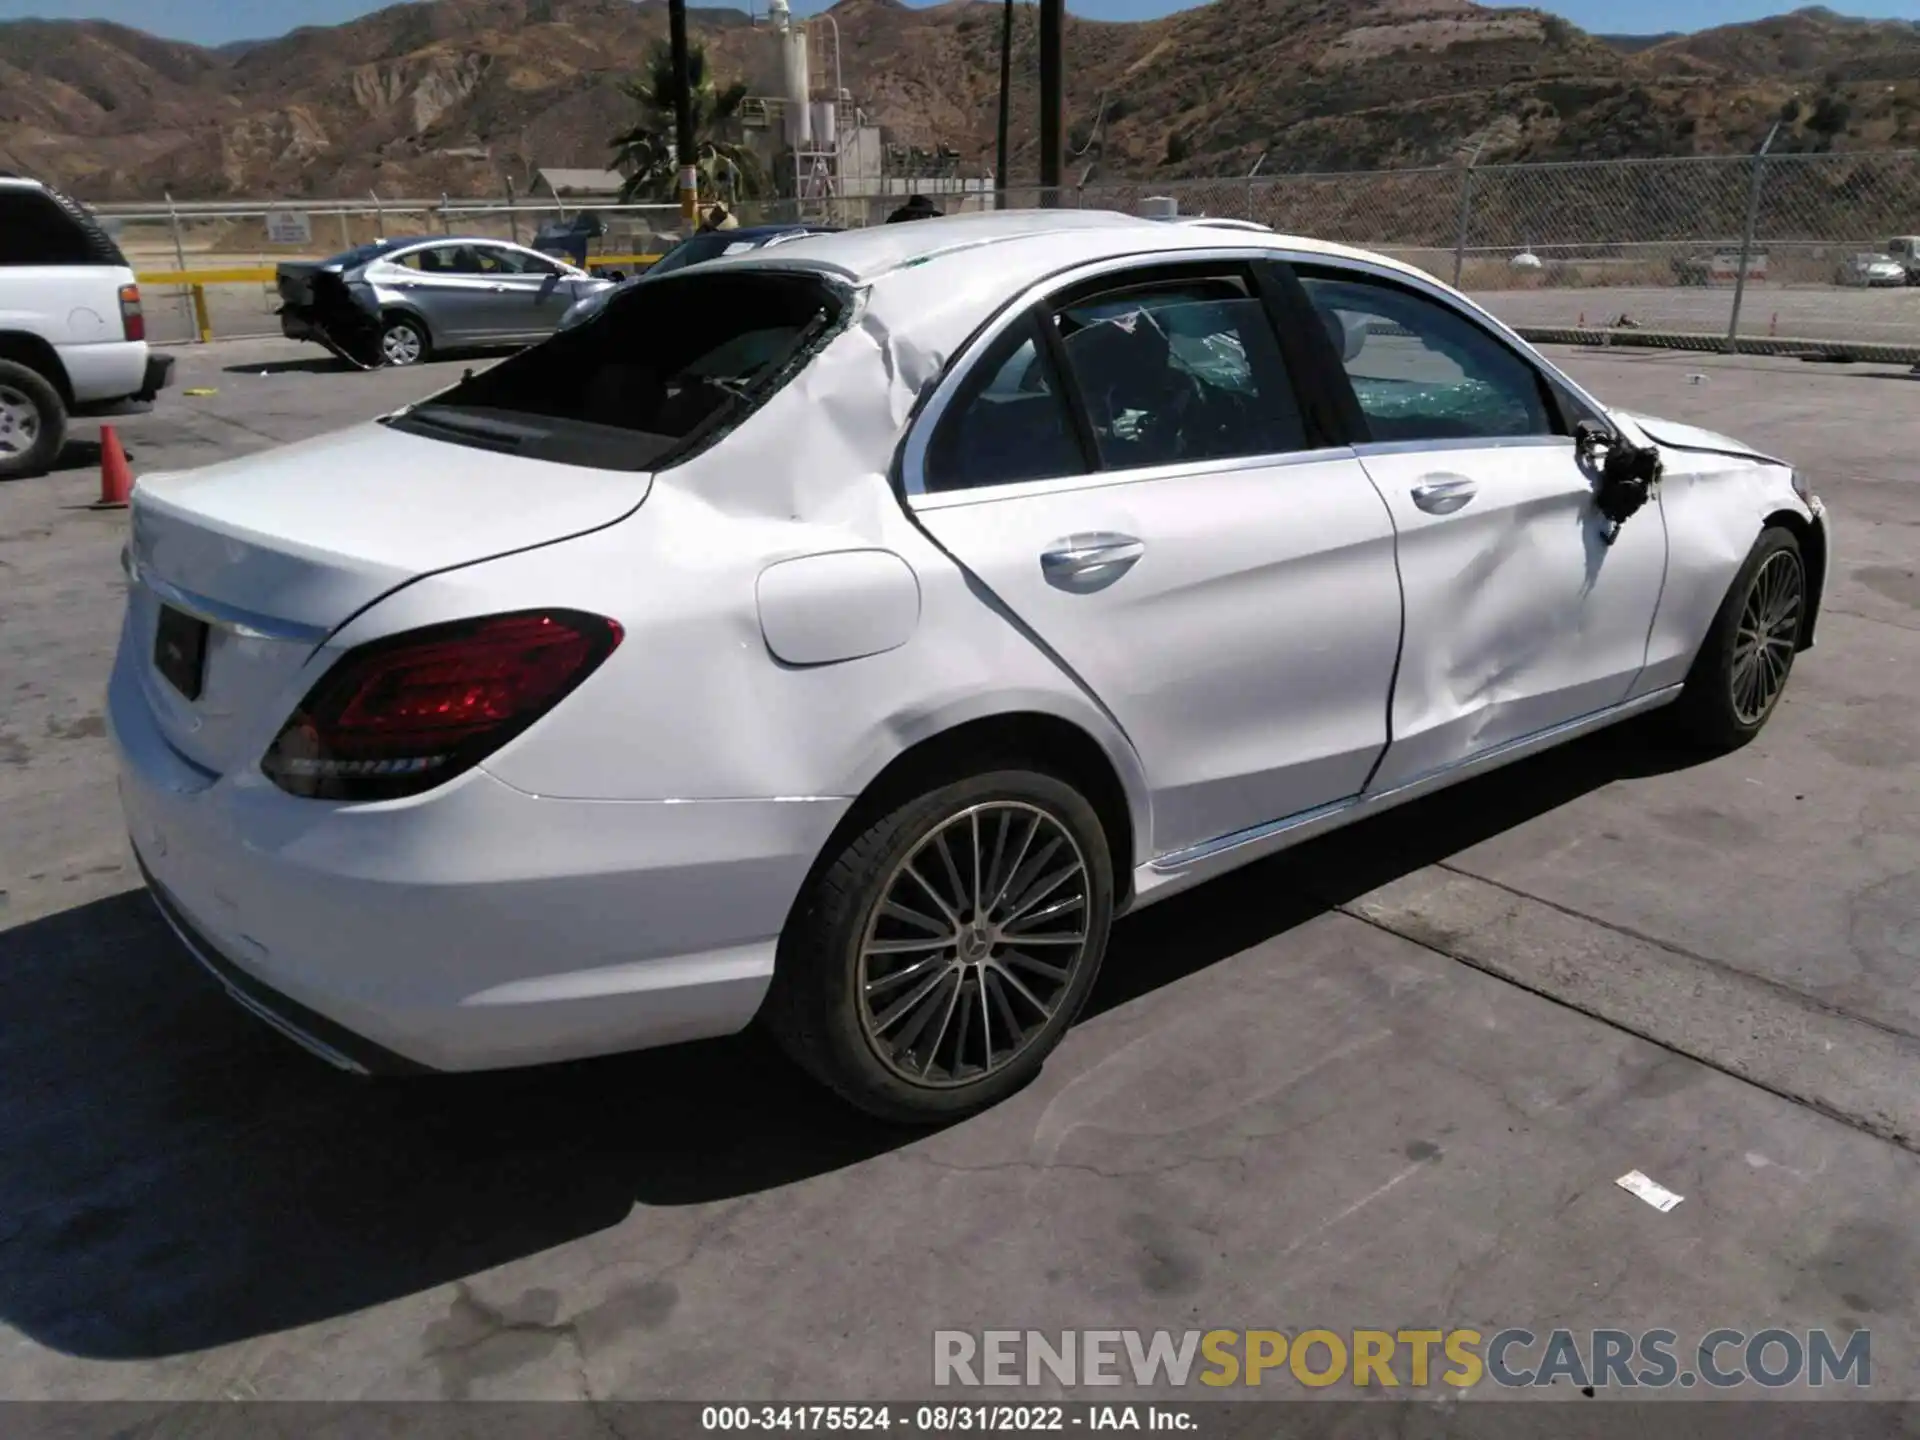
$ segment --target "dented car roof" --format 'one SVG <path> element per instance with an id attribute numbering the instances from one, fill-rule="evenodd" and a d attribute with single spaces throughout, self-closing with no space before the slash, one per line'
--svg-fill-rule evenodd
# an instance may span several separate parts
<path id="1" fill-rule="evenodd" d="M 917 345 L 941 355 L 952 353 L 987 318 L 1024 290 L 1068 269 L 1109 258 L 1169 256 L 1196 251 L 1263 249 L 1369 261 L 1434 283 L 1434 278 L 1388 257 L 1323 241 L 1262 231 L 1229 230 L 1207 225 L 1176 225 L 1114 211 L 1074 209 L 978 212 L 799 238 L 774 248 L 708 261 L 699 268 L 710 274 L 722 267 L 803 268 L 821 272 L 868 291 L 866 308 L 871 321 L 896 334 L 910 334 Z"/>

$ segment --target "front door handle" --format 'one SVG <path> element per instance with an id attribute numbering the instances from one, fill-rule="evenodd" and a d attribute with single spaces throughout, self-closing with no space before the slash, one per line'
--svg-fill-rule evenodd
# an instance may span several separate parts
<path id="1" fill-rule="evenodd" d="M 1144 555 L 1144 542 L 1132 536 L 1110 532 L 1068 536 L 1053 543 L 1041 556 L 1042 575 L 1050 585 L 1077 593 L 1086 593 L 1103 588 L 1117 580 Z"/>
<path id="2" fill-rule="evenodd" d="M 1416 506 L 1427 513 L 1442 515 L 1454 513 L 1470 503 L 1478 490 L 1475 482 L 1465 477 L 1454 475 L 1430 475 L 1412 488 L 1411 495 Z"/>

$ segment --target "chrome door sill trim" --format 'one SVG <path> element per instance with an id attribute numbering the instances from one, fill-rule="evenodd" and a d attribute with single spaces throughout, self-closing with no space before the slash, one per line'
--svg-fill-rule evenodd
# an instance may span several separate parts
<path id="1" fill-rule="evenodd" d="M 1136 891 L 1142 902 L 1183 887 L 1170 882 L 1193 880 L 1231 867 L 1209 863 L 1231 856 L 1237 864 L 1366 815 L 1408 801 L 1678 699 L 1682 686 L 1675 684 L 1504 743 L 1464 759 L 1414 777 L 1384 791 L 1350 797 L 1154 858 L 1136 872 Z"/>

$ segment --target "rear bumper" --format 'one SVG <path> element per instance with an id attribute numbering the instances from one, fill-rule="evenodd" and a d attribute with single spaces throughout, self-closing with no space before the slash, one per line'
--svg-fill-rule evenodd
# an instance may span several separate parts
<path id="1" fill-rule="evenodd" d="M 66 372 L 76 413 L 85 413 L 97 406 L 136 399 L 145 384 L 151 352 L 145 341 L 105 341 L 55 347 Z"/>
<path id="2" fill-rule="evenodd" d="M 426 1074 L 429 1069 L 363 1038 L 267 986 L 221 952 L 214 940 L 200 932 L 161 882 L 155 878 L 136 848 L 135 858 L 155 905 L 186 949 L 226 990 L 235 1002 L 336 1068 L 365 1075 Z"/>
<path id="3" fill-rule="evenodd" d="M 374 1073 L 505 1068 L 731 1034 L 753 1019 L 771 978 L 777 936 L 810 865 L 846 802 L 591 803 L 533 798 L 477 769 L 421 799 L 355 807 L 295 799 L 251 771 L 215 778 L 174 752 L 160 732 L 130 656 L 123 649 L 110 684 L 108 714 L 129 834 L 162 911 L 187 946 L 241 1004 L 338 1066 Z"/>
<path id="4" fill-rule="evenodd" d="M 172 385 L 176 359 L 173 355 L 149 351 L 142 388 L 133 398 L 142 401 L 151 401 L 157 397 L 159 391 Z"/>
<path id="5" fill-rule="evenodd" d="M 119 415 L 143 413 L 150 410 L 160 391 L 172 383 L 176 357 L 149 350 L 146 360 L 140 389 L 122 397 L 105 398 L 76 404 L 72 413 L 86 417 L 109 417 Z"/>

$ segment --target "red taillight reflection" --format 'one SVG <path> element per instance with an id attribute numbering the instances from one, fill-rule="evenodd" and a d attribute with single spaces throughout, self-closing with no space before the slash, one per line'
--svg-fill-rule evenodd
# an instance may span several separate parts
<path id="1" fill-rule="evenodd" d="M 119 287 L 119 299 L 124 339 L 128 341 L 140 341 L 145 339 L 144 317 L 138 285 L 131 284 Z"/>
<path id="2" fill-rule="evenodd" d="M 283 788 L 301 794 L 347 799 L 390 798 L 432 788 L 476 763 L 539 718 L 590 674 L 621 641 L 618 622 L 577 612 L 553 611 L 504 615 L 417 631 L 352 652 L 316 685 L 262 761 L 262 769 Z"/>

